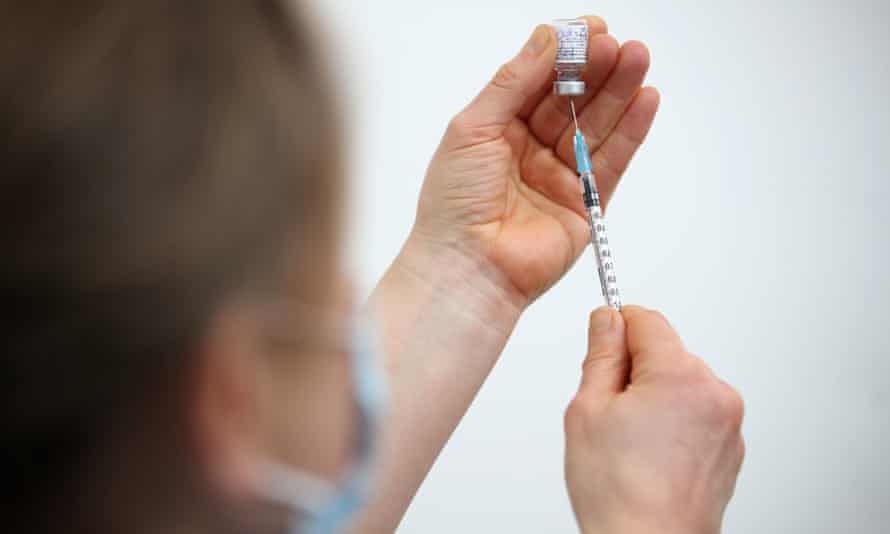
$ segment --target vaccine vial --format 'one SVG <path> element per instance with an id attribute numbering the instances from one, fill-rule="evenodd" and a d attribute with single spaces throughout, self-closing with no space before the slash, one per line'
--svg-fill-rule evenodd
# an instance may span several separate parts
<path id="1" fill-rule="evenodd" d="M 559 19 L 552 22 L 552 26 L 555 31 L 558 43 L 555 67 L 558 76 L 553 85 L 554 94 L 558 95 L 573 96 L 581 95 L 586 91 L 585 83 L 581 77 L 581 73 L 587 61 L 588 28 L 585 20 L 579 19 Z"/>

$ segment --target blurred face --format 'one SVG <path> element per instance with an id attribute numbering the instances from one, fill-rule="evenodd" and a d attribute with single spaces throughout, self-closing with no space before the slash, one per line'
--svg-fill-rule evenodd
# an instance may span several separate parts
<path id="1" fill-rule="evenodd" d="M 267 448 L 275 460 L 331 480 L 342 474 L 355 454 L 356 444 L 357 413 L 353 397 L 352 374 L 350 359 L 354 312 L 350 286 L 341 278 L 335 282 L 329 299 L 314 302 L 289 299 L 269 309 L 270 316 L 263 318 L 271 327 L 260 373 L 262 389 L 259 395 L 258 411 Z"/>
<path id="2" fill-rule="evenodd" d="M 327 285 L 322 279 L 314 290 L 303 291 L 300 297 L 282 295 L 235 303 L 221 313 L 216 327 L 212 332 L 196 387 L 195 424 L 199 456 L 207 468 L 211 483 L 236 502 L 281 502 L 270 494 L 269 466 L 276 470 L 296 471 L 331 483 L 340 482 L 359 453 L 360 413 L 354 397 L 352 359 L 353 321 L 352 300 L 346 283 L 340 277 Z"/>

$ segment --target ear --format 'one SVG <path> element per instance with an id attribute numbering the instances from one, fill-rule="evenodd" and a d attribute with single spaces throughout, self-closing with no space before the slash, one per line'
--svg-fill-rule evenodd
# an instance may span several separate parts
<path id="1" fill-rule="evenodd" d="M 257 487 L 262 450 L 258 411 L 260 394 L 258 381 L 260 360 L 257 348 L 257 322 L 247 311 L 227 310 L 220 314 L 211 327 L 197 355 L 197 360 L 187 398 L 190 405 L 188 423 L 201 473 L 212 487 L 225 497 L 239 500 L 252 498 Z"/>

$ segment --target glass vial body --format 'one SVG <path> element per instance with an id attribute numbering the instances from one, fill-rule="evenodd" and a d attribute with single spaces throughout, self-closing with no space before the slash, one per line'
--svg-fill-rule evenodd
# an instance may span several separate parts
<path id="1" fill-rule="evenodd" d="M 559 95 L 574 96 L 581 95 L 587 90 L 581 75 L 587 61 L 588 29 L 586 22 L 582 19 L 559 19 L 552 22 L 557 38 L 558 43 L 555 67 L 558 76 L 553 85 L 554 94 Z"/>

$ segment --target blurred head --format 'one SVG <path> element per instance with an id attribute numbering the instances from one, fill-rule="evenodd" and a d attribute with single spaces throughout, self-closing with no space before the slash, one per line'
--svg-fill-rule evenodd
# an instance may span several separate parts
<path id="1" fill-rule="evenodd" d="M 337 122 L 326 75 L 303 21 L 288 0 L 183 0 L 54 2 L 37 0 L 0 5 L 0 160 L 3 170 L 0 221 L 2 298 L 8 313 L 3 360 L 3 479 L 14 499 L 3 521 L 18 532 L 63 526 L 69 531 L 147 531 L 184 526 L 193 530 L 274 532 L 282 527 L 282 515 L 257 492 L 260 463 L 271 460 L 334 478 L 349 461 L 354 439 L 347 353 L 350 301 L 341 275 L 341 217 L 336 196 L 342 182 L 333 143 Z"/>

